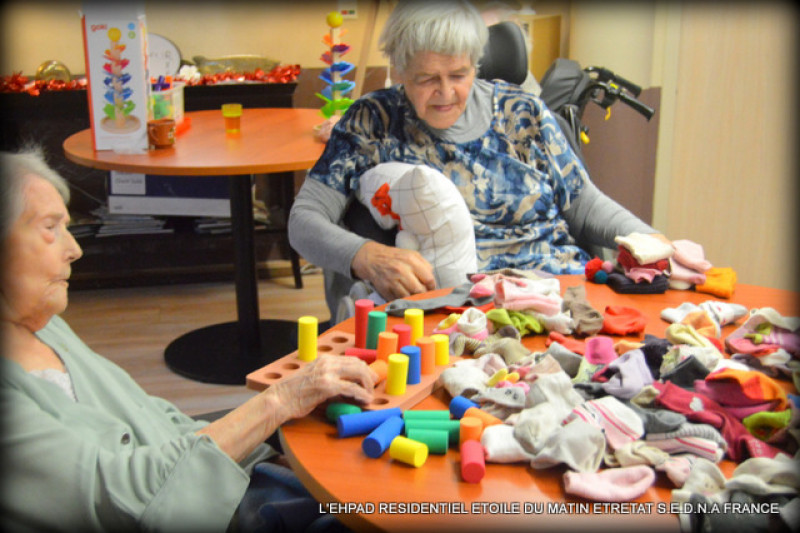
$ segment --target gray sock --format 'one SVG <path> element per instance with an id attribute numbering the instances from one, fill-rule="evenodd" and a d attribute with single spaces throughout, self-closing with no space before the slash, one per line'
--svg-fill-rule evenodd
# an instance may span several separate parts
<path id="1" fill-rule="evenodd" d="M 688 421 L 683 414 L 677 412 L 665 409 L 654 409 L 641 407 L 631 402 L 623 402 L 630 407 L 639 415 L 643 422 L 646 434 L 655 433 L 665 433 L 677 430 L 683 424 Z"/>
<path id="2" fill-rule="evenodd" d="M 459 307 L 466 306 L 481 306 L 493 301 L 493 296 L 489 296 L 481 298 L 474 298 L 469 295 L 473 283 L 466 283 L 456 287 L 448 294 L 438 297 L 419 300 L 396 299 L 388 304 L 385 309 L 386 313 L 392 316 L 403 316 L 406 309 L 421 309 L 425 312 L 447 306 Z"/>
<path id="3" fill-rule="evenodd" d="M 575 377 L 578 372 L 579 366 L 583 358 L 582 356 L 569 350 L 554 340 L 550 345 L 545 352 L 551 355 L 558 362 L 561 367 L 567 374 L 571 378 Z"/>
<path id="4" fill-rule="evenodd" d="M 686 437 L 697 437 L 706 439 L 714 442 L 720 446 L 723 450 L 727 449 L 728 445 L 726 441 L 719 431 L 714 427 L 708 424 L 702 424 L 686 422 L 676 429 L 671 431 L 661 433 L 653 432 L 648 432 L 645 436 L 645 440 L 656 440 Z"/>

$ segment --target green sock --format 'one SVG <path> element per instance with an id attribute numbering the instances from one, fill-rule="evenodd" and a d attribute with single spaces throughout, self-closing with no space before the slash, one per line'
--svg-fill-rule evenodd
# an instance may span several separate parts
<path id="1" fill-rule="evenodd" d="M 788 425 L 791 418 L 792 412 L 790 408 L 785 410 L 776 412 L 764 411 L 755 413 L 746 417 L 742 420 L 743 424 L 752 435 L 762 440 L 767 440 L 772 434 Z"/>

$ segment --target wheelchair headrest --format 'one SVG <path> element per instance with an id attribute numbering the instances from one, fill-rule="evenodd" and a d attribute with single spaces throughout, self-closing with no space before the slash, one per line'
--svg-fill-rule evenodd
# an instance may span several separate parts
<path id="1" fill-rule="evenodd" d="M 477 76 L 482 79 L 488 80 L 499 79 L 519 85 L 525 81 L 528 73 L 528 60 L 526 44 L 521 28 L 513 22 L 502 22 L 488 27 L 489 35 L 482 59 L 479 65 Z"/>

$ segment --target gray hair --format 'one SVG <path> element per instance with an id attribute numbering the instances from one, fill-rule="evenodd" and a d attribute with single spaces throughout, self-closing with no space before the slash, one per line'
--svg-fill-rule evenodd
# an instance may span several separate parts
<path id="1" fill-rule="evenodd" d="M 27 177 L 33 175 L 41 178 L 52 184 L 64 200 L 65 204 L 69 204 L 70 192 L 67 181 L 46 163 L 41 147 L 28 147 L 16 153 L 0 152 L 0 171 L 3 175 L 0 179 L 0 240 L 5 240 L 11 227 L 22 213 L 25 207 L 23 192 L 23 186 Z"/>
<path id="2" fill-rule="evenodd" d="M 452 56 L 469 55 L 473 66 L 477 67 L 488 39 L 488 32 L 486 25 L 477 9 L 465 0 L 400 0 L 397 6 L 390 15 L 380 37 L 380 48 L 389 59 L 392 66 L 400 72 L 404 71 L 414 56 L 421 52 L 427 51 Z"/>

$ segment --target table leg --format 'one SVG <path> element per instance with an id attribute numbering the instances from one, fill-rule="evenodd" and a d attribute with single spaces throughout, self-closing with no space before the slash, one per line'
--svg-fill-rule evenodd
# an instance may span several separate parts
<path id="1" fill-rule="evenodd" d="M 248 175 L 230 176 L 230 192 L 232 233 L 234 242 L 234 257 L 237 310 L 239 329 L 240 355 L 245 357 L 260 353 L 261 347 L 258 331 L 259 311 L 257 281 L 255 262 L 255 248 L 252 191 L 252 177 Z"/>
<path id="2" fill-rule="evenodd" d="M 172 342 L 165 350 L 165 360 L 169 368 L 177 373 L 199 381 L 222 384 L 245 384 L 247 374 L 295 350 L 297 341 L 297 327 L 295 322 L 280 320 L 260 320 L 254 245 L 254 225 L 252 199 L 252 176 L 230 176 L 231 218 L 235 252 L 235 281 L 238 321 L 210 326 L 189 332 Z"/>

